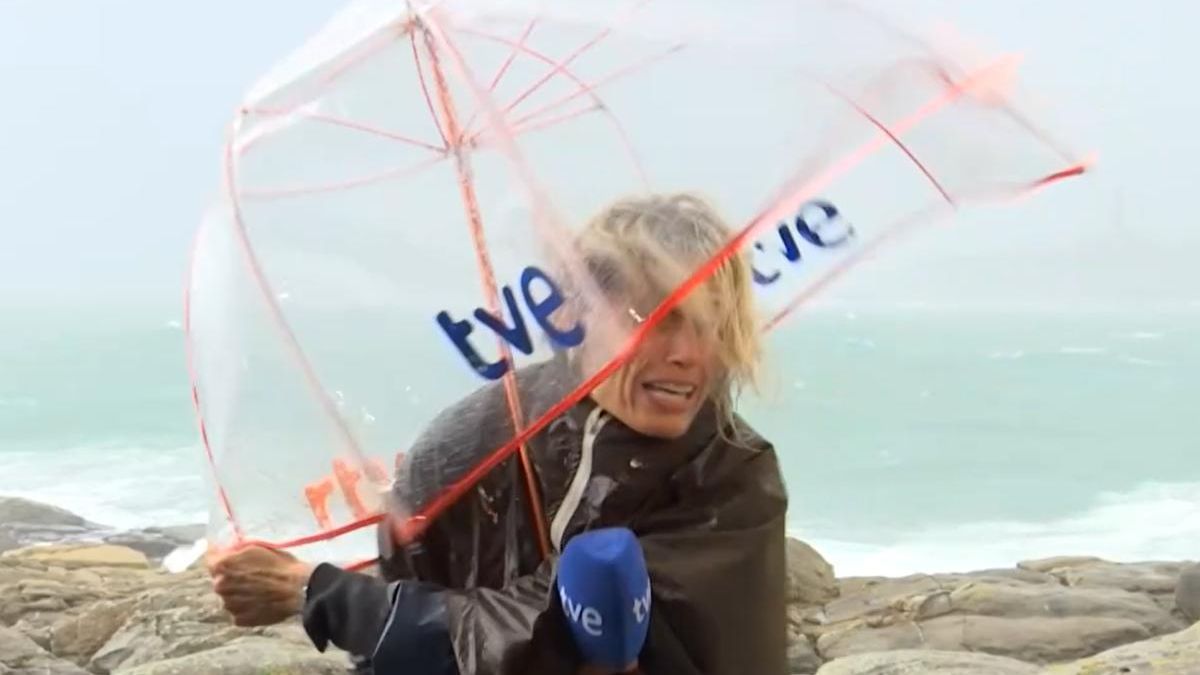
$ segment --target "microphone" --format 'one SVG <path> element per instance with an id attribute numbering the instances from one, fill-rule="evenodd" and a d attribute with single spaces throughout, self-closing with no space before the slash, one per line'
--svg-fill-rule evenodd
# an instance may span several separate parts
<path id="1" fill-rule="evenodd" d="M 579 534 L 569 540 L 559 562 L 557 586 L 566 620 L 586 663 L 616 672 L 624 672 L 636 662 L 647 636 L 651 601 L 650 581 L 641 547 L 631 530 L 621 527 L 598 529 Z"/>

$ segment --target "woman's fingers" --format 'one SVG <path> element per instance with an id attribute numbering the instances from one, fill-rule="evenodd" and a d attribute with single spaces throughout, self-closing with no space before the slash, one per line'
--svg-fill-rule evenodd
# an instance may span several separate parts
<path id="1" fill-rule="evenodd" d="M 302 610 L 302 590 L 310 569 L 290 554 L 261 546 L 251 545 L 209 560 L 214 592 L 220 596 L 226 611 L 230 613 L 238 626 L 255 626 L 277 623 Z"/>

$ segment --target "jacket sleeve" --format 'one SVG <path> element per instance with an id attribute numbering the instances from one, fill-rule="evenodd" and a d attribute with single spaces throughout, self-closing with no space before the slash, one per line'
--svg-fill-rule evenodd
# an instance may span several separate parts
<path id="1" fill-rule="evenodd" d="M 315 646 L 322 652 L 331 643 L 351 654 L 357 661 L 369 663 L 376 672 L 413 672 L 434 675 L 459 675 L 447 631 L 445 607 L 438 587 L 413 580 L 398 581 L 389 584 L 368 575 L 350 572 L 329 564 L 322 564 L 315 569 L 309 581 L 303 613 L 303 627 Z"/>
<path id="2" fill-rule="evenodd" d="M 551 577 L 553 562 L 547 561 L 542 567 L 501 590 L 481 589 L 453 590 L 407 578 L 390 584 L 368 575 L 347 571 L 330 564 L 318 565 L 310 579 L 303 615 L 303 627 L 316 648 L 324 652 L 330 643 L 372 666 L 376 673 L 411 672 L 432 675 L 467 673 L 576 673 L 580 660 L 559 608 Z"/>

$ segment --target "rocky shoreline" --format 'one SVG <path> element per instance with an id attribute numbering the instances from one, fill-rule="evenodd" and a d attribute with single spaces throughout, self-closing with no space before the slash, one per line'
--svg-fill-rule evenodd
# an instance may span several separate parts
<path id="1" fill-rule="evenodd" d="M 800 541 L 788 541 L 790 655 L 793 674 L 846 675 L 1108 675 L 1150 673 L 1200 675 L 1200 566 L 1186 561 L 1117 563 L 1084 556 L 1021 562 L 1012 568 L 894 578 L 839 578 L 819 553 Z M 349 672 L 345 653 L 317 653 L 295 621 L 264 629 L 241 629 L 230 624 L 201 569 L 173 575 L 161 570 L 160 560 L 175 546 L 190 544 L 198 532 L 192 527 L 116 532 L 60 510 L 27 501 L 0 498 L 0 674 L 41 675 L 160 675 L 282 673 L 317 674 Z"/>
<path id="2" fill-rule="evenodd" d="M 0 553 L 13 549 L 48 543 L 103 543 L 124 546 L 145 554 L 150 562 L 156 564 L 176 548 L 189 545 L 204 536 L 205 530 L 203 524 L 185 524 L 136 530 L 122 530 L 89 521 L 64 509 L 19 498 L 0 497 Z"/>

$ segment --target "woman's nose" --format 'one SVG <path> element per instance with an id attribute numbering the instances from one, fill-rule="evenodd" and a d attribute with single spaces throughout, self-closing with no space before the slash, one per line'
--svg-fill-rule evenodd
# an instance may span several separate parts
<path id="1" fill-rule="evenodd" d="M 700 335 L 694 327 L 684 321 L 680 325 L 674 326 L 667 339 L 667 360 L 673 365 L 680 367 L 690 367 L 699 362 L 702 350 Z"/>

